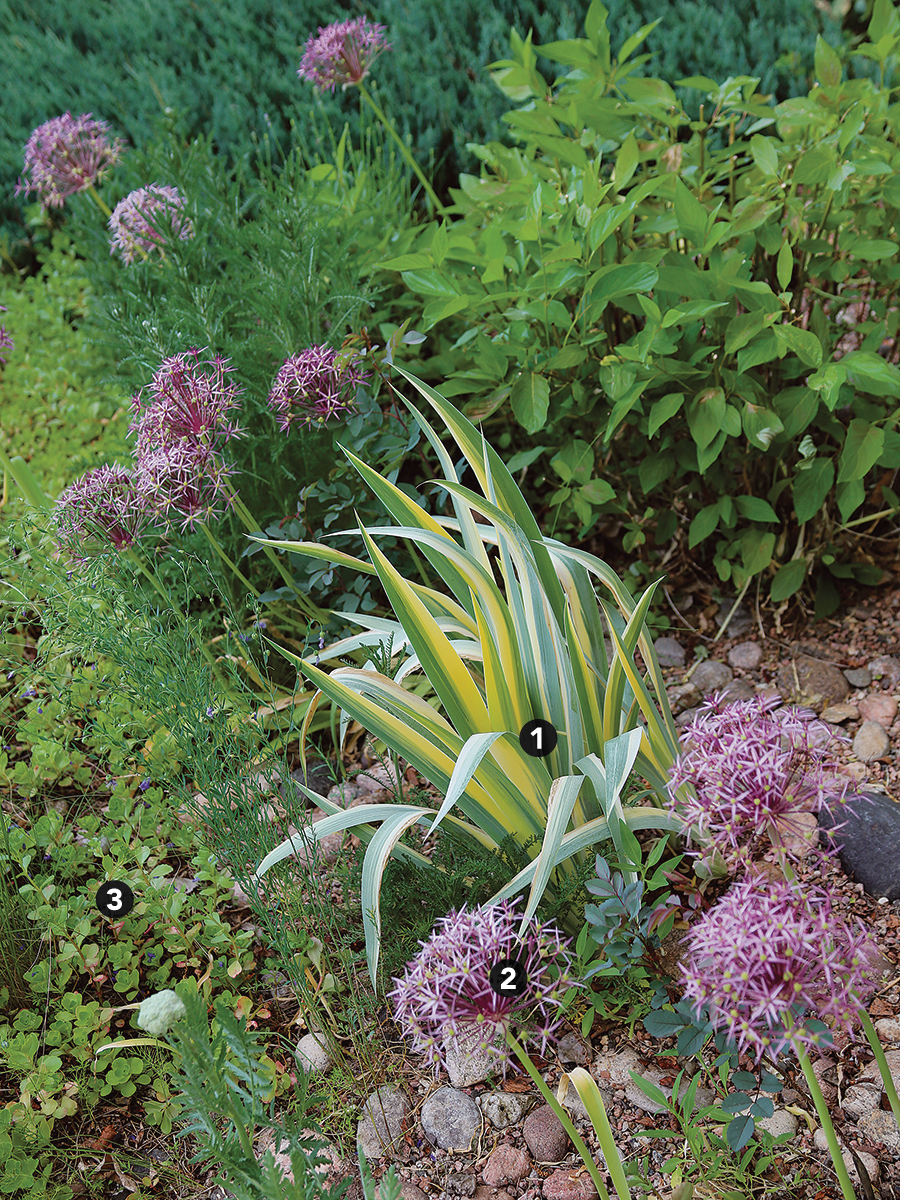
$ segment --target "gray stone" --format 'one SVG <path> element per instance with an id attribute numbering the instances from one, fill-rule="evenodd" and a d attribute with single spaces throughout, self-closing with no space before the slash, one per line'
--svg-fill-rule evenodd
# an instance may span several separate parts
<path id="1" fill-rule="evenodd" d="M 776 1108 L 770 1118 L 757 1118 L 755 1122 L 757 1128 L 761 1128 L 776 1138 L 788 1132 L 792 1137 L 797 1133 L 798 1123 L 797 1119 L 793 1114 L 782 1108 Z"/>
<path id="2" fill-rule="evenodd" d="M 283 1177 L 286 1184 L 295 1184 L 290 1153 L 290 1140 L 279 1134 L 278 1145 L 275 1144 L 276 1136 L 274 1130 L 269 1126 L 261 1131 L 255 1149 L 257 1161 L 262 1165 L 268 1153 L 272 1153 L 276 1169 Z M 334 1149 L 321 1134 L 305 1130 L 302 1135 L 323 1143 L 318 1153 L 319 1163 L 315 1169 L 316 1175 L 327 1176 L 342 1172 L 345 1168 L 343 1161 Z"/>
<path id="3" fill-rule="evenodd" d="M 308 1033 L 297 1043 L 296 1054 L 301 1066 L 310 1074 L 320 1071 L 326 1071 L 330 1069 L 332 1062 L 324 1037 L 318 1038 L 312 1033 Z"/>
<path id="4" fill-rule="evenodd" d="M 876 1184 L 880 1176 L 880 1168 L 876 1159 L 871 1155 L 865 1152 L 857 1152 L 857 1156 L 861 1162 L 871 1184 Z M 845 1148 L 842 1152 L 842 1158 L 851 1182 L 855 1184 L 860 1183 L 859 1173 L 850 1150 Z M 819 1126 L 814 1133 L 813 1142 L 816 1148 L 824 1152 L 829 1151 L 827 1137 L 823 1129 Z"/>
<path id="5" fill-rule="evenodd" d="M 725 706 L 742 701 L 754 699 L 757 693 L 752 684 L 746 679 L 738 678 L 733 680 L 724 687 L 720 693 L 721 703 Z"/>
<path id="6" fill-rule="evenodd" d="M 853 741 L 853 752 L 861 762 L 867 762 L 882 758 L 888 751 L 890 747 L 890 739 L 882 724 L 876 721 L 866 721 L 860 727 Z"/>
<path id="7" fill-rule="evenodd" d="M 580 1034 L 572 1029 L 559 1038 L 556 1052 L 559 1062 L 564 1065 L 572 1063 L 583 1066 L 588 1063 L 590 1055 L 590 1046 Z"/>
<path id="8" fill-rule="evenodd" d="M 402 1091 L 392 1085 L 384 1085 L 366 1100 L 363 1115 L 357 1124 L 357 1146 L 362 1149 L 367 1159 L 378 1158 L 399 1153 L 404 1146 L 403 1123 L 409 1108 L 409 1101 Z"/>
<path id="9" fill-rule="evenodd" d="M 504 1092 L 499 1090 L 483 1094 L 476 1099 L 483 1113 L 496 1129 L 504 1129 L 516 1124 L 528 1112 L 535 1102 L 535 1096 Z"/>
<path id="10" fill-rule="evenodd" d="M 691 681 L 700 691 L 703 695 L 708 697 L 712 692 L 723 688 L 734 679 L 733 671 L 724 663 L 714 660 L 707 660 L 699 664 L 691 673 Z"/>
<path id="11" fill-rule="evenodd" d="M 482 1128 L 482 1115 L 474 1101 L 463 1092 L 443 1086 L 426 1099 L 422 1106 L 420 1117 L 422 1128 L 429 1140 L 443 1149 L 469 1151 Z"/>
<path id="12" fill-rule="evenodd" d="M 867 688 L 872 683 L 872 673 L 866 668 L 844 670 L 843 674 L 848 683 L 855 689 Z"/>
<path id="13" fill-rule="evenodd" d="M 900 661 L 895 657 L 888 655 L 875 657 L 868 665 L 868 669 L 874 679 L 886 679 L 889 683 L 891 688 L 897 688 L 900 683 Z"/>
<path id="14" fill-rule="evenodd" d="M 728 664 L 732 667 L 747 670 L 754 670 L 759 666 L 763 653 L 762 648 L 757 642 L 743 642 L 732 647 L 727 656 Z"/>
<path id="15" fill-rule="evenodd" d="M 776 687 L 785 702 L 811 707 L 817 714 L 830 705 L 843 702 L 849 694 L 849 686 L 841 671 L 833 664 L 804 655 L 800 655 L 794 659 L 780 663 L 776 675 Z"/>
<path id="16" fill-rule="evenodd" d="M 467 1087 L 486 1080 L 491 1073 L 496 1071 L 499 1061 L 495 1052 L 485 1045 L 485 1026 L 470 1025 L 460 1026 L 458 1036 L 446 1035 L 443 1040 L 446 1065 L 452 1087 L 456 1088 Z M 498 1032 L 495 1036 L 495 1045 L 502 1045 L 503 1035 Z"/>
<path id="17" fill-rule="evenodd" d="M 880 1097 L 877 1089 L 871 1086 L 851 1085 L 843 1095 L 842 1108 L 845 1114 L 853 1120 L 857 1121 L 864 1115 L 873 1111 L 879 1107 Z"/>
<path id="18" fill-rule="evenodd" d="M 754 624 L 752 610 L 743 602 L 739 603 L 729 618 L 735 603 L 736 597 L 732 596 L 723 596 L 720 602 L 720 606 L 714 618 L 717 626 L 721 629 L 727 620 L 726 634 L 730 637 L 740 637 L 750 632 Z"/>
<path id="19" fill-rule="evenodd" d="M 830 830 L 836 825 L 842 826 L 835 831 L 834 839 L 840 847 L 839 856 L 843 870 L 851 879 L 862 884 L 866 893 L 874 897 L 886 896 L 891 901 L 900 899 L 900 805 L 884 794 L 870 791 L 862 793 L 862 798 L 838 807 L 837 815 L 825 808 L 816 815 L 821 829 Z M 820 839 L 827 843 L 830 839 Z"/>
<path id="20" fill-rule="evenodd" d="M 684 667 L 686 659 L 686 651 L 675 638 L 663 636 L 654 641 L 654 649 L 661 667 Z"/>
<path id="21" fill-rule="evenodd" d="M 463 1172 L 454 1172 L 448 1176 L 446 1184 L 446 1191 L 448 1195 L 452 1195 L 470 1197 L 474 1196 L 476 1188 L 476 1178 L 474 1174 Z"/>
<path id="22" fill-rule="evenodd" d="M 883 1090 L 883 1080 L 877 1062 L 873 1060 L 864 1066 L 859 1075 L 858 1082 L 863 1083 L 872 1083 Z M 895 1089 L 900 1088 L 900 1050 L 887 1050 L 884 1055 Z"/>
<path id="23" fill-rule="evenodd" d="M 666 695 L 674 717 L 688 709 L 692 709 L 698 706 L 702 699 L 701 693 L 693 681 L 685 684 L 674 685 L 666 689 Z"/>
<path id="24" fill-rule="evenodd" d="M 570 1145 L 569 1137 L 554 1111 L 549 1105 L 543 1104 L 530 1113 L 523 1125 L 523 1135 L 527 1146 L 535 1161 L 543 1163 L 562 1161 L 568 1152 Z"/>
<path id="25" fill-rule="evenodd" d="M 900 1150 L 900 1130 L 892 1112 L 878 1109 L 863 1116 L 858 1123 L 859 1130 L 873 1141 L 881 1143 L 890 1150 L 895 1151 Z"/>

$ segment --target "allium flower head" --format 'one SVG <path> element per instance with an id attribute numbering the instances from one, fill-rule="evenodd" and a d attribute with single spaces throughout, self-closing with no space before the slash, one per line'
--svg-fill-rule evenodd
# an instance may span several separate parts
<path id="1" fill-rule="evenodd" d="M 115 165 L 124 149 L 124 143 L 119 139 L 110 141 L 107 123 L 93 119 L 90 113 L 75 117 L 68 112 L 46 122 L 34 130 L 26 145 L 24 153 L 24 172 L 16 188 L 16 194 L 33 191 L 37 193 L 44 207 L 62 207 L 66 198 L 96 184 L 111 166 Z"/>
<path id="2" fill-rule="evenodd" d="M 183 530 L 221 516 L 220 497 L 229 505 L 234 501 L 227 484 L 235 469 L 222 456 L 204 445 L 184 441 L 158 447 L 143 454 L 137 460 L 135 478 L 146 505 L 163 516 L 170 524 L 173 511 L 183 518 L 181 525 Z"/>
<path id="3" fill-rule="evenodd" d="M 280 369 L 268 398 L 268 404 L 278 415 L 278 424 L 281 431 L 288 432 L 292 424 L 322 425 L 332 416 L 348 411 L 353 407 L 356 387 L 366 382 L 370 376 L 365 374 L 351 360 L 341 371 L 334 367 L 336 352 L 327 346 L 315 345 L 286 360 Z"/>
<path id="4" fill-rule="evenodd" d="M 154 375 L 150 385 L 133 398 L 132 409 L 135 416 L 128 430 L 137 434 L 136 452 L 139 458 L 150 451 L 182 443 L 213 448 L 243 434 L 242 430 L 226 420 L 228 413 L 239 405 L 239 390 L 229 377 L 234 370 L 221 355 L 201 361 L 203 351 L 193 348 L 164 360 Z"/>
<path id="5" fill-rule="evenodd" d="M 804 894 L 784 878 L 774 884 L 751 873 L 729 891 L 686 936 L 688 952 L 680 967 L 686 996 L 697 1014 L 707 1005 L 713 1024 L 743 1051 L 754 1050 L 758 1061 L 766 1051 L 777 1056 L 788 1043 L 815 1045 L 820 1037 L 796 1022 L 795 1006 L 814 1009 L 822 1020 L 841 1026 L 853 1037 L 852 1023 L 863 1004 L 857 994 L 870 983 L 870 973 L 879 951 L 862 926 L 855 934 L 832 910 L 828 894 L 817 889 Z"/>
<path id="6" fill-rule="evenodd" d="M 4 356 L 5 352 L 14 349 L 14 344 L 13 339 L 3 325 L 0 325 L 0 365 L 5 365 L 7 360 Z M 0 312 L 7 312 L 6 307 L 0 306 Z"/>
<path id="7" fill-rule="evenodd" d="M 443 930 L 432 935 L 389 995 L 394 998 L 395 1018 L 416 1049 L 438 1068 L 443 1061 L 443 1038 L 460 1036 L 467 1027 L 483 1026 L 484 1036 L 481 1048 L 501 1060 L 505 1077 L 508 1056 L 504 1035 L 511 1024 L 530 1025 L 532 1034 L 540 1034 L 542 1054 L 562 1020 L 551 1021 L 569 987 L 580 985 L 573 975 L 569 978 L 570 960 L 559 932 L 548 926 L 535 925 L 520 942 L 515 933 L 519 920 L 514 911 L 517 901 L 505 900 L 495 905 L 456 912 L 442 919 Z M 503 959 L 513 959 L 524 966 L 529 984 L 521 996 L 495 993 L 490 983 L 490 970 Z M 558 978 L 552 979 L 547 967 L 552 964 L 558 967 Z"/>
<path id="8" fill-rule="evenodd" d="M 343 90 L 362 81 L 375 59 L 383 50 L 392 48 L 384 42 L 385 26 L 369 24 L 366 16 L 318 28 L 318 35 L 309 37 L 297 77 L 310 81 L 323 91 L 332 90 L 340 83 Z"/>
<path id="9" fill-rule="evenodd" d="M 692 826 L 720 852 L 733 870 L 752 859 L 756 835 L 775 830 L 777 821 L 782 833 L 790 832 L 791 823 L 799 825 L 796 814 L 831 809 L 861 798 L 852 781 L 830 768 L 829 752 L 838 739 L 807 710 L 773 709 L 781 701 L 777 695 L 724 705 L 722 696 L 714 695 L 680 736 L 685 744 L 670 773 L 669 794 L 689 838 Z M 685 783 L 692 784 L 697 797 L 676 801 L 677 792 Z M 777 831 L 772 840 L 781 841 Z"/>
<path id="10" fill-rule="evenodd" d="M 105 543 L 121 550 L 139 541 L 153 523 L 137 483 L 129 470 L 120 466 L 107 464 L 87 472 L 60 494 L 55 507 L 59 546 L 77 561 L 87 561 L 91 550 Z"/>
<path id="11" fill-rule="evenodd" d="M 143 250 L 145 256 L 156 246 L 161 246 L 166 240 L 162 226 L 170 223 L 173 234 L 184 240 L 194 236 L 194 228 L 190 220 L 182 215 L 185 199 L 174 186 L 155 184 L 134 190 L 118 203 L 107 224 L 113 235 L 110 241 L 110 254 L 118 252 L 126 264 L 132 264 Z M 147 219 L 152 216 L 153 223 Z"/>

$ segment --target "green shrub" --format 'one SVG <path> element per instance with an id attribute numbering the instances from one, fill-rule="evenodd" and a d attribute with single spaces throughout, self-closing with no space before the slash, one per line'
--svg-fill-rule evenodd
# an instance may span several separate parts
<path id="1" fill-rule="evenodd" d="M 282 0 L 235 0 L 226 6 L 203 0 L 152 7 L 134 0 L 99 7 L 81 0 L 12 0 L 0 10 L 0 89 L 5 98 L 0 120 L 0 236 L 15 241 L 24 236 L 22 200 L 12 193 L 21 168 L 21 148 L 34 126 L 69 109 L 105 118 L 135 145 L 145 144 L 160 104 L 187 111 L 189 138 L 209 133 L 229 168 L 241 162 L 267 134 L 284 153 L 292 142 L 292 123 L 308 148 L 322 152 L 326 145 L 307 124 L 315 111 L 339 126 L 347 118 L 355 143 L 363 134 L 355 97 L 319 96 L 296 79 L 303 44 L 323 24 L 361 14 L 364 6 L 297 4 Z M 501 0 L 489 6 L 454 0 L 438 5 L 424 1 L 383 0 L 365 8 L 369 16 L 387 26 L 393 50 L 380 61 L 377 73 L 380 97 L 424 166 L 431 162 L 440 194 L 476 165 L 466 144 L 502 138 L 503 101 L 493 88 L 483 68 L 504 53 L 511 25 L 542 42 L 576 36 L 584 8 L 561 1 Z M 670 7 L 666 29 L 649 47 L 664 54 L 656 72 L 674 78 L 700 73 L 721 76 L 746 73 L 750 64 L 782 101 L 794 94 L 790 78 L 809 72 L 815 32 L 837 29 L 805 0 L 756 0 L 733 13 L 718 14 L 713 6 Z M 630 0 L 616 0 L 612 7 L 615 51 L 627 35 L 625 17 L 639 23 Z M 651 21 L 668 7 L 662 0 L 643 0 L 641 21 Z M 796 54 L 787 66 L 777 60 Z"/>
<path id="2" fill-rule="evenodd" d="M 793 595 L 814 574 L 817 616 L 835 610 L 839 578 L 875 583 L 878 575 L 843 534 L 865 518 L 849 519 L 866 503 L 900 507 L 900 499 L 874 469 L 900 467 L 900 436 L 894 431 L 891 398 L 900 395 L 900 372 L 877 353 L 900 323 L 890 300 L 896 286 L 896 121 L 886 93 L 900 40 L 898 15 L 885 0 L 877 3 L 865 53 L 884 71 L 883 86 L 842 80 L 841 57 L 820 37 L 815 46 L 817 84 L 809 96 L 771 107 L 754 97 L 755 79 L 694 82 L 710 108 L 703 122 L 689 122 L 667 83 L 630 77 L 630 63 L 611 65 L 605 7 L 594 0 L 586 20 L 588 39 L 545 46 L 540 54 L 574 68 L 552 95 L 535 68 L 535 49 L 513 33 L 513 59 L 494 64 L 498 85 L 521 106 L 505 117 L 524 146 L 512 151 L 495 142 L 475 149 L 485 164 L 480 178 L 464 174 L 453 196 L 464 217 L 420 228 L 410 251 L 380 263 L 423 301 L 422 331 L 436 331 L 439 354 L 425 366 L 448 373 L 443 392 L 472 397 L 463 411 L 490 429 L 518 472 L 537 462 L 528 490 L 536 512 L 557 532 L 585 538 L 605 515 L 623 520 L 628 554 L 652 537 L 659 548 L 678 534 L 683 550 L 710 558 L 719 578 L 744 589 L 755 576 L 766 576 L 775 603 Z M 732 128 L 749 121 L 739 154 L 711 149 L 710 127 Z M 844 321 L 857 327 L 851 350 L 846 344 Z M 868 308 L 861 321 L 854 305 L 863 297 Z M 627 44 L 636 51 L 645 28 Z"/>

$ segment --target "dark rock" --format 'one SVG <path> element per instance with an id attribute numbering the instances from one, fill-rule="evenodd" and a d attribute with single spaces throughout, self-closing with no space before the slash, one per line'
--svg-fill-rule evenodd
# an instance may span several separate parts
<path id="1" fill-rule="evenodd" d="M 675 638 L 663 636 L 654 641 L 654 650 L 661 667 L 684 667 L 686 659 L 686 651 Z"/>
<path id="2" fill-rule="evenodd" d="M 839 858 L 844 872 L 854 881 L 862 884 L 866 894 L 875 897 L 886 896 L 889 901 L 900 900 L 900 805 L 883 793 L 865 792 L 859 800 L 849 800 L 847 805 L 838 806 L 836 813 L 824 810 L 817 814 L 820 827 L 826 830 L 839 826 L 833 835 L 835 844 L 840 847 Z M 821 842 L 830 844 L 831 838 L 825 837 Z"/>

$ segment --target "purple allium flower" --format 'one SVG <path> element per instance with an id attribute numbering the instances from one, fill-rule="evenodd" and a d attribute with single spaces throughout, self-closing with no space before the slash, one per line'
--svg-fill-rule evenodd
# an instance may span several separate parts
<path id="1" fill-rule="evenodd" d="M 352 85 L 359 84 L 366 76 L 373 62 L 382 51 L 391 48 L 384 40 L 385 27 L 377 24 L 370 25 L 366 16 L 318 28 L 318 35 L 309 37 L 297 77 L 313 82 L 320 91 L 333 90 L 340 83 L 343 90 Z"/>
<path id="2" fill-rule="evenodd" d="M 242 430 L 226 420 L 227 414 L 239 405 L 239 390 L 229 377 L 234 369 L 225 358 L 218 355 L 206 360 L 200 360 L 204 351 L 193 348 L 164 360 L 153 376 L 151 384 L 132 399 L 132 410 L 136 414 L 128 430 L 137 434 L 136 450 L 138 458 L 150 451 L 186 443 L 213 448 L 243 434 Z M 144 392 L 149 392 L 151 398 L 145 401 Z"/>
<path id="3" fill-rule="evenodd" d="M 121 466 L 105 464 L 86 473 L 61 493 L 55 507 L 59 545 L 77 561 L 86 561 L 91 536 L 121 549 L 134 545 L 147 531 L 152 524 L 152 518 L 143 499 L 140 486 L 130 471 Z"/>
<path id="4" fill-rule="evenodd" d="M 871 982 L 869 976 L 879 950 L 862 926 L 856 934 L 833 912 L 828 894 L 817 889 L 805 894 L 785 879 L 771 883 L 752 874 L 737 882 L 687 935 L 687 954 L 680 967 L 686 996 L 697 1014 L 707 1005 L 713 1026 L 726 1033 L 742 1052 L 752 1046 L 759 1060 L 766 1051 L 777 1056 L 788 1043 L 815 1045 L 820 1036 L 801 1027 L 792 1012 L 795 1005 L 813 1008 L 824 1021 L 842 1026 L 853 1037 L 852 1022 L 862 1006 L 857 993 Z M 786 1032 L 781 1024 L 788 1015 L 796 1027 Z"/>
<path id="5" fill-rule="evenodd" d="M 341 371 L 334 367 L 336 352 L 327 346 L 315 345 L 286 360 L 280 369 L 268 398 L 268 406 L 278 414 L 278 427 L 287 433 L 293 423 L 303 423 L 310 427 L 316 424 L 324 424 L 329 417 L 351 409 L 354 402 L 353 395 L 357 386 L 366 382 L 369 377 L 350 361 Z"/>
<path id="6" fill-rule="evenodd" d="M 155 246 L 161 246 L 166 240 L 162 225 L 171 224 L 172 233 L 185 240 L 195 235 L 191 220 L 181 214 L 186 201 L 174 186 L 154 184 L 147 187 L 134 190 L 119 202 L 109 219 L 108 226 L 113 235 L 110 241 L 110 254 L 118 252 L 126 264 L 134 263 L 141 250 L 147 255 Z M 161 219 L 158 215 L 151 224 L 147 217 L 161 212 Z"/>
<path id="7" fill-rule="evenodd" d="M 782 833 L 803 833 L 798 813 L 830 810 L 861 798 L 852 780 L 831 770 L 828 756 L 833 743 L 843 740 L 832 736 L 824 724 L 810 719 L 814 714 L 788 708 L 771 711 L 781 700 L 777 695 L 724 705 L 722 695 L 713 695 L 679 738 L 686 744 L 670 772 L 669 790 L 674 810 L 683 822 L 689 839 L 692 826 L 722 854 L 732 871 L 751 860 L 757 836 L 769 831 L 772 841 L 781 846 Z M 675 800 L 676 794 L 685 783 L 693 784 L 697 799 Z"/>
<path id="8" fill-rule="evenodd" d="M 201 444 L 184 441 L 147 451 L 137 459 L 135 477 L 146 504 L 170 522 L 169 515 L 173 510 L 184 518 L 181 526 L 183 530 L 219 517 L 223 512 L 217 501 L 222 496 L 229 507 L 234 501 L 227 484 L 235 469 L 221 455 Z"/>
<path id="9" fill-rule="evenodd" d="M 13 349 L 14 345 L 13 339 L 3 325 L 0 325 L 0 365 L 5 365 L 7 360 L 4 356 L 4 353 Z M 4 312 L 8 311 L 4 306 L 0 306 L 0 312 Z"/>
<path id="10" fill-rule="evenodd" d="M 552 1022 L 552 1016 L 569 987 L 581 986 L 574 976 L 569 977 L 570 960 L 559 932 L 549 926 L 535 925 L 520 942 L 515 933 L 519 920 L 514 911 L 519 899 L 468 911 L 464 908 L 442 919 L 443 930 L 432 934 L 389 996 L 394 998 L 395 1018 L 414 1045 L 437 1068 L 443 1061 L 443 1037 L 462 1037 L 473 1027 L 483 1027 L 482 1048 L 501 1059 L 505 1076 L 509 1056 L 504 1036 L 510 1025 L 530 1025 L 541 1037 L 541 1053 L 545 1052 L 549 1041 L 563 1019 Z M 507 958 L 523 964 L 528 984 L 521 996 L 497 994 L 490 985 L 491 968 Z M 547 969 L 552 963 L 558 967 L 559 978 L 553 979 Z"/>
<path id="11" fill-rule="evenodd" d="M 120 139 L 110 142 L 108 124 L 93 119 L 90 112 L 74 118 L 68 111 L 62 116 L 51 119 L 34 130 L 26 145 L 24 153 L 24 172 L 16 188 L 16 194 L 33 191 L 38 194 L 44 207 L 61 207 L 67 197 L 91 187 L 102 178 L 108 168 L 115 165 L 124 149 L 124 144 Z"/>

